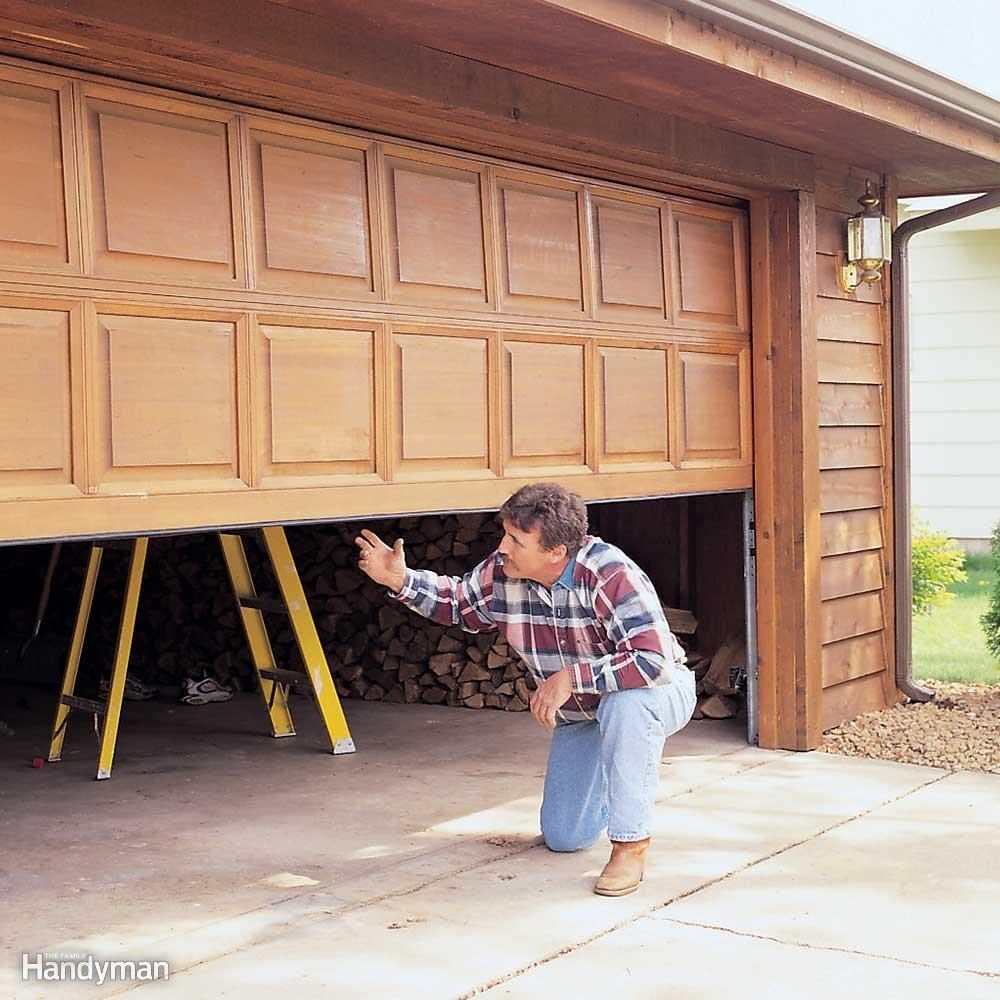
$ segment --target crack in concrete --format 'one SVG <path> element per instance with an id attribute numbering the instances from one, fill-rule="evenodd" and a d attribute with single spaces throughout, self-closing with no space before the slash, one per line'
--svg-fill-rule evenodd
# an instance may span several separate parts
<path id="1" fill-rule="evenodd" d="M 855 814 L 844 818 L 805 837 L 777 849 L 738 868 L 728 872 L 699 886 L 680 894 L 657 907 L 653 910 L 663 909 L 672 904 L 728 880 L 772 859 L 798 847 L 816 840 L 830 832 L 874 813 L 938 782 L 948 777 L 948 773 L 944 773 L 929 780 L 896 796 Z"/>
<path id="2" fill-rule="evenodd" d="M 753 860 L 740 867 L 679 894 L 638 914 L 621 921 L 584 939 L 561 948 L 519 969 L 476 987 L 459 996 L 456 1000 L 466 1000 L 564 956 L 580 950 L 592 943 L 667 908 L 675 903 L 728 880 L 804 844 L 811 842 L 832 831 L 895 803 L 948 777 L 950 773 L 943 773 L 917 786 L 821 829 L 810 835 Z M 993 973 L 975 973 L 992 977 Z M 972 971 L 968 970 L 946 970 L 942 971 Z"/>
<path id="3" fill-rule="evenodd" d="M 778 758 L 751 763 L 742 769 L 731 774 L 720 775 L 700 783 L 692 784 L 684 788 L 657 797 L 655 801 L 657 804 L 691 794 L 715 784 L 739 777 L 760 768 L 777 764 L 784 760 L 787 754 L 783 754 Z M 735 750 L 724 754 L 716 755 L 719 760 L 741 751 Z M 669 759 L 662 763 L 670 763 Z"/>
<path id="4" fill-rule="evenodd" d="M 882 960 L 928 970 L 974 975 L 990 979 L 1000 979 L 1000 973 L 976 969 L 938 965 L 886 954 L 841 946 L 813 944 L 749 931 L 742 931 L 719 925 L 708 924 L 671 917 L 660 918 L 660 920 L 685 926 L 710 930 L 728 934 L 734 936 L 771 942 L 804 950 L 840 953 Z"/>

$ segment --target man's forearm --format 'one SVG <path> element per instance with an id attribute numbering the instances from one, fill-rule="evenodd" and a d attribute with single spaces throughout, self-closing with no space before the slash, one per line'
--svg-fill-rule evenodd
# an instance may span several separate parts
<path id="1" fill-rule="evenodd" d="M 492 620 L 477 611 L 469 597 L 468 578 L 459 578 L 440 575 L 428 570 L 414 570 L 408 567 L 405 580 L 393 595 L 397 600 L 424 617 L 443 625 L 457 625 L 466 631 L 476 633 L 496 627 Z"/>
<path id="2" fill-rule="evenodd" d="M 670 665 L 664 655 L 656 650 L 634 650 L 620 651 L 587 663 L 579 663 L 569 667 L 573 693 L 601 694 L 622 690 L 654 686 L 664 683 L 666 672 L 670 670 Z"/>

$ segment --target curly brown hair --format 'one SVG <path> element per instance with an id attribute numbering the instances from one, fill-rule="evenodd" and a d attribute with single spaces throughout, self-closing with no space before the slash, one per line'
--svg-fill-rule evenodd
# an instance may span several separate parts
<path id="1" fill-rule="evenodd" d="M 529 484 L 522 487 L 507 499 L 499 511 L 499 518 L 507 520 L 523 531 L 530 532 L 537 525 L 539 529 L 541 546 L 548 551 L 565 544 L 567 553 L 573 553 L 582 547 L 587 533 L 588 521 L 586 506 L 579 495 L 558 484 L 542 482 Z"/>

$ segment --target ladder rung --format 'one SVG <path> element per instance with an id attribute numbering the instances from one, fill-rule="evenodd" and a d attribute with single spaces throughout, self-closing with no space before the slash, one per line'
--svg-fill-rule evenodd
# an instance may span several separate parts
<path id="1" fill-rule="evenodd" d="M 283 614 L 287 614 L 287 609 L 283 601 L 277 598 L 264 596 L 258 596 L 254 597 L 244 597 L 239 599 L 239 603 L 242 608 L 254 609 L 270 613 Z"/>
<path id="2" fill-rule="evenodd" d="M 63 695 L 60 702 L 70 708 L 85 711 L 104 716 L 107 711 L 107 707 L 105 703 L 72 695 Z"/>
<path id="3" fill-rule="evenodd" d="M 279 668 L 268 668 L 259 670 L 260 676 L 265 679 L 278 682 L 295 685 L 305 683 L 309 680 L 306 674 L 301 672 Z"/>

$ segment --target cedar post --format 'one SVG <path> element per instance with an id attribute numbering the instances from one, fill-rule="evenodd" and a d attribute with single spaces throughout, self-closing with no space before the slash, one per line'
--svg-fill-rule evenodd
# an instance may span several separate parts
<path id="1" fill-rule="evenodd" d="M 819 457 L 818 450 L 817 352 L 813 307 L 815 296 L 815 198 L 809 191 L 780 192 L 751 201 L 754 415 L 759 671 L 759 740 L 761 747 L 806 750 L 815 748 L 822 740 Z"/>

